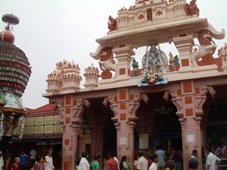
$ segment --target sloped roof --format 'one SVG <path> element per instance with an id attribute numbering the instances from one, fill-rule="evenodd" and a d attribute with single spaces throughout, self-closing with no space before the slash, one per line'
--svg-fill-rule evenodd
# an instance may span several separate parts
<path id="1" fill-rule="evenodd" d="M 54 104 L 48 104 L 44 105 L 35 109 L 33 109 L 27 108 L 27 114 L 29 115 L 35 113 L 48 113 L 56 111 L 56 105 Z"/>

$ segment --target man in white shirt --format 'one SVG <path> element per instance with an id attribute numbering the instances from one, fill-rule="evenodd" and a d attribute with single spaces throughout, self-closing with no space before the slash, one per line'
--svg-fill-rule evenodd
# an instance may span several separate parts
<path id="1" fill-rule="evenodd" d="M 36 160 L 37 155 L 37 151 L 33 148 L 30 152 L 30 160 L 31 162 L 29 163 L 33 166 Z"/>
<path id="2" fill-rule="evenodd" d="M 137 169 L 140 170 L 147 170 L 148 168 L 148 163 L 147 159 L 143 156 L 143 152 L 139 152 L 138 154 L 139 158 L 137 162 Z"/>
<path id="3" fill-rule="evenodd" d="M 158 166 L 157 167 L 158 157 L 155 153 L 153 156 L 152 154 L 152 163 L 149 168 L 149 170 L 157 170 Z"/>
<path id="4" fill-rule="evenodd" d="M 207 156 L 206 161 L 206 170 L 217 170 L 217 163 L 221 161 L 221 159 L 214 154 L 212 152 L 210 149 L 208 149 L 209 153 Z"/>
<path id="5" fill-rule="evenodd" d="M 45 157 L 45 162 L 46 162 L 45 166 L 45 170 L 54 170 L 55 169 L 53 163 L 53 158 L 52 157 L 53 151 L 51 148 L 48 152 L 48 153 Z"/>
<path id="6" fill-rule="evenodd" d="M 90 170 L 90 165 L 87 159 L 88 155 L 86 152 L 84 152 L 81 154 L 81 158 L 79 163 L 78 170 Z"/>

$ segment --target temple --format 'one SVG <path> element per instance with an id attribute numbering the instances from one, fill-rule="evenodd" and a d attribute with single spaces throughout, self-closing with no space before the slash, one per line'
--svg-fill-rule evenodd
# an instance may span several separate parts
<path id="1" fill-rule="evenodd" d="M 146 153 L 151 153 L 158 145 L 162 145 L 165 149 L 180 147 L 183 152 L 184 169 L 187 169 L 187 162 L 193 149 L 198 149 L 199 169 L 202 169 L 203 152 L 207 145 L 218 142 L 227 143 L 226 131 L 227 127 L 226 107 L 227 101 L 227 45 L 218 48 L 214 41 L 225 39 L 225 31 L 215 29 L 207 19 L 199 17 L 199 9 L 194 0 L 188 4 L 185 0 L 136 0 L 134 4 L 129 7 L 121 7 L 116 18 L 110 16 L 108 24 L 109 31 L 102 37 L 97 39 L 97 50 L 89 54 L 101 67 L 97 68 L 93 65 L 86 67 L 82 77 L 79 65 L 65 60 L 58 62 L 53 72 L 48 75 L 46 92 L 43 96 L 49 99 L 50 103 L 56 105 L 57 111 L 60 115 L 60 122 L 62 130 L 62 169 L 67 170 L 75 169 L 75 162 L 82 152 L 86 150 L 92 158 L 98 154 L 102 155 L 102 162 L 109 151 L 114 151 L 120 159 L 122 155 L 126 155 L 132 164 L 135 158 L 137 151 L 142 150 Z M 135 49 L 146 46 L 147 50 L 143 54 L 141 64 L 135 55 Z M 166 43 L 178 50 L 176 55 L 173 49 L 167 52 L 159 46 Z M 84 81 L 84 87 L 80 84 Z"/>

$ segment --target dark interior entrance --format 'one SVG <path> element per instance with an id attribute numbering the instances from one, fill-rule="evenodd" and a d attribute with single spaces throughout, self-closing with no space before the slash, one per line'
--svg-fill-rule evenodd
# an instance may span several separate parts
<path id="1" fill-rule="evenodd" d="M 146 104 L 143 100 L 141 103 L 139 110 L 138 108 L 137 117 L 139 118 L 137 123 L 136 128 L 135 136 L 139 134 L 138 129 L 140 129 L 140 126 L 145 126 L 150 128 L 152 134 L 149 143 L 149 149 L 154 150 L 158 146 L 162 146 L 162 148 L 166 150 L 170 147 L 176 148 L 181 150 L 182 148 L 181 126 L 179 122 L 178 117 L 176 114 L 176 108 L 174 104 L 172 102 L 170 96 L 168 100 L 166 100 L 163 97 L 163 92 L 161 93 L 153 93 L 147 94 L 149 100 Z M 137 150 L 139 141 L 135 138 L 135 147 Z"/>
<path id="2" fill-rule="evenodd" d="M 207 124 L 207 144 L 212 145 L 227 145 L 227 98 L 227 87 L 226 85 L 224 86 L 218 86 L 214 87 L 214 89 L 216 92 L 216 93 L 213 99 L 211 96 L 208 96 L 208 97 L 204 106 L 205 115 L 205 119 L 206 117 L 208 121 Z"/>
<path id="3" fill-rule="evenodd" d="M 108 102 L 106 106 L 103 105 L 103 102 L 104 98 L 97 98 L 95 99 L 91 99 L 90 101 L 92 104 L 90 108 L 89 108 L 92 113 L 96 113 L 90 117 L 90 119 L 94 119 L 89 121 L 91 122 L 93 122 L 98 126 L 100 126 L 100 130 L 102 130 L 102 137 L 103 141 L 102 142 L 103 146 L 102 155 L 105 159 L 110 151 L 116 153 L 117 149 L 117 144 L 116 129 L 112 117 L 114 117 L 114 113 L 113 112 L 110 108 L 109 106 L 110 104 Z"/>
<path id="4" fill-rule="evenodd" d="M 164 147 L 165 149 L 169 149 L 169 147 L 174 147 L 172 148 L 176 149 L 182 150 L 182 145 L 181 126 L 179 120 L 178 121 L 179 117 L 176 114 L 177 109 L 171 100 L 171 97 L 167 100 L 164 99 L 162 94 L 153 94 L 152 97 L 156 99 L 154 102 L 153 109 L 155 114 L 154 118 L 155 136 L 155 146 L 160 145 Z"/>

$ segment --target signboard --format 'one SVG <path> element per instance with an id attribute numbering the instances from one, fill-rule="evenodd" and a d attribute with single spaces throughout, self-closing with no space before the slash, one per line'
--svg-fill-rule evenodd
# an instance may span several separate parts
<path id="1" fill-rule="evenodd" d="M 193 134 L 187 134 L 187 138 L 186 136 L 187 140 L 187 142 L 190 143 L 194 143 L 195 141 L 195 135 Z"/>
<path id="2" fill-rule="evenodd" d="M 149 146 L 149 134 L 145 133 L 143 134 L 139 134 L 139 149 L 148 149 L 149 148 L 148 144 Z"/>

